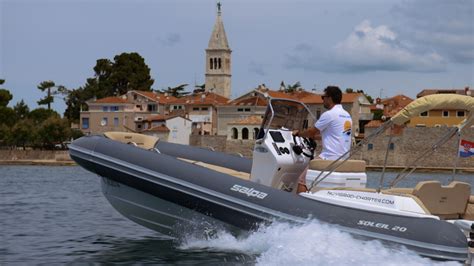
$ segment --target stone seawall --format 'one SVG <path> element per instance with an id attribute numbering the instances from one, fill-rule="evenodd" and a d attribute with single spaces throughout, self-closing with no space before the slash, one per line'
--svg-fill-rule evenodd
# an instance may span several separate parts
<path id="1" fill-rule="evenodd" d="M 452 128 L 443 127 L 441 128 L 405 128 L 402 134 L 392 136 L 392 145 L 388 155 L 387 165 L 394 167 L 404 167 L 413 162 L 443 136 L 449 132 Z M 438 149 L 433 153 L 425 156 L 417 162 L 417 166 L 425 168 L 433 168 L 433 169 L 454 167 L 455 162 L 459 168 L 474 168 L 474 157 L 466 158 L 457 158 L 458 146 L 458 139 L 456 136 Z M 193 136 L 191 145 L 207 148 L 212 147 L 216 150 L 222 151 L 233 154 L 241 154 L 246 157 L 251 158 L 254 144 L 254 140 L 228 140 L 223 136 Z M 386 134 L 378 137 L 369 142 L 369 144 L 362 147 L 360 151 L 354 154 L 353 158 L 364 160 L 371 166 L 383 166 L 389 138 L 388 131 Z M 474 141 L 474 130 L 464 130 L 462 138 L 467 140 Z M 317 155 L 321 150 L 321 144 L 318 140 Z M 371 129 L 366 129 L 366 135 L 371 134 Z"/>
<path id="2" fill-rule="evenodd" d="M 46 160 L 67 161 L 71 161 L 68 151 L 60 150 L 62 151 L 42 150 L 0 150 L 0 160 L 7 161 L 14 161 L 19 160 L 17 161 L 32 160 Z"/>

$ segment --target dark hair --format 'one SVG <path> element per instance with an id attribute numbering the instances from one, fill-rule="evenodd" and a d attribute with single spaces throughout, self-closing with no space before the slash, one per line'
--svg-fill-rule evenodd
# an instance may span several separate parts
<path id="1" fill-rule="evenodd" d="M 325 95 L 329 96 L 332 100 L 334 104 L 340 104 L 342 99 L 342 93 L 338 86 L 329 86 L 324 89 Z"/>

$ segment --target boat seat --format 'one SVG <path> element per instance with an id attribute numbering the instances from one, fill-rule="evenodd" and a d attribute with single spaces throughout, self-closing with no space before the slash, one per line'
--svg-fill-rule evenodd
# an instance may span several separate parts
<path id="1" fill-rule="evenodd" d="M 414 191 L 414 189 L 412 188 L 388 188 L 390 189 L 386 189 L 382 190 L 382 193 L 388 194 L 401 195 L 412 195 Z"/>
<path id="2" fill-rule="evenodd" d="M 365 172 L 366 168 L 366 162 L 363 160 L 348 160 L 335 169 L 335 172 Z M 331 160 L 315 159 L 311 161 L 309 165 L 309 169 L 313 170 L 322 171 L 327 169 L 330 164 L 334 162 L 333 160 Z"/>
<path id="3" fill-rule="evenodd" d="M 470 220 L 474 221 L 474 195 L 471 195 L 469 199 L 468 206 L 467 204 L 466 210 L 463 216 L 462 217 L 463 219 Z"/>
<path id="4" fill-rule="evenodd" d="M 456 181 L 452 182 L 447 186 L 442 186 L 439 181 L 424 181 L 418 183 L 413 192 L 414 196 L 418 197 L 430 212 L 431 214 L 436 215 L 443 219 L 457 219 L 461 217 L 465 214 L 470 195 L 471 188 L 470 184 Z"/>
<path id="5" fill-rule="evenodd" d="M 137 146 L 141 148 L 149 150 L 154 148 L 159 141 L 159 138 L 157 137 L 145 135 L 144 134 L 125 132 L 106 132 L 102 134 L 107 138 L 127 144 L 132 144 Z"/>

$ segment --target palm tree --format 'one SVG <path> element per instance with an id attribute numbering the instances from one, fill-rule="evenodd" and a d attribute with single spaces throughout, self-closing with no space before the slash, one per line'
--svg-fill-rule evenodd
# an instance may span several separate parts
<path id="1" fill-rule="evenodd" d="M 191 92 L 188 92 L 184 91 L 186 86 L 188 86 L 188 84 L 181 84 L 175 87 L 169 87 L 165 90 L 159 92 L 166 93 L 167 93 L 172 96 L 179 98 L 186 95 L 190 93 Z"/>

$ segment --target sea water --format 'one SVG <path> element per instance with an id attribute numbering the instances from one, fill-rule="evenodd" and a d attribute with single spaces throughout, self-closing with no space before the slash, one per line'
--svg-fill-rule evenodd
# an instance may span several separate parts
<path id="1" fill-rule="evenodd" d="M 97 176 L 78 167 L 14 166 L 0 166 L 0 265 L 18 264 L 111 263 L 191 264 L 213 265 L 230 264 L 285 265 L 296 263 L 304 265 L 460 265 L 452 262 L 439 262 L 421 257 L 401 247 L 386 247 L 376 240 L 366 241 L 356 239 L 332 226 L 311 222 L 297 226 L 284 223 L 274 223 L 246 236 L 236 237 L 224 231 L 216 231 L 212 235 L 184 230 L 180 239 L 172 241 L 164 239 L 154 232 L 132 222 L 117 213 L 106 200 L 100 190 L 100 182 Z M 415 183 L 422 180 L 437 178 L 448 180 L 451 174 L 415 174 L 410 182 Z M 380 173 L 369 173 L 368 185 L 373 187 L 378 184 Z M 471 182 L 473 175 L 460 175 L 457 179 Z M 387 179 L 394 178 L 394 173 L 388 173 Z"/>

